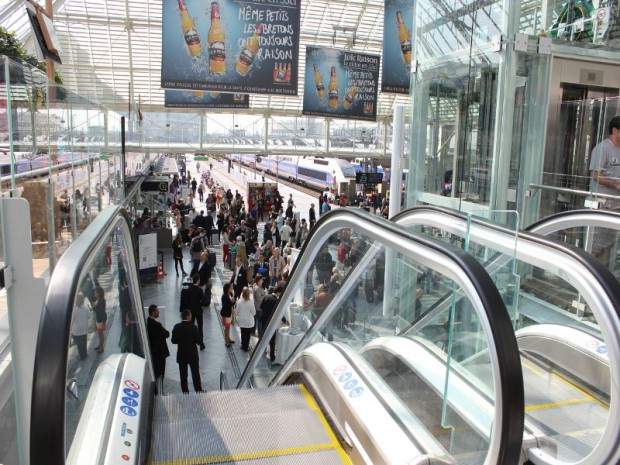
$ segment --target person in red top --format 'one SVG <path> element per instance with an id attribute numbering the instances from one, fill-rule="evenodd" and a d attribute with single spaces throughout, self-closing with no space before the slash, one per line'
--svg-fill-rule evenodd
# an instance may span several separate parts
<path id="1" fill-rule="evenodd" d="M 346 194 L 341 194 L 339 199 L 340 207 L 346 207 L 347 205 L 347 199 L 345 195 Z"/>

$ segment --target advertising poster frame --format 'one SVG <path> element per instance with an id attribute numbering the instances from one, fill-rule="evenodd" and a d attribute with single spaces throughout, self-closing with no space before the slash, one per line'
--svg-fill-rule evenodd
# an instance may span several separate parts
<path id="1" fill-rule="evenodd" d="M 384 7 L 384 24 L 382 58 L 383 58 L 381 91 L 386 93 L 409 94 L 410 86 L 410 69 L 413 51 L 412 47 L 413 41 L 412 33 L 414 0 L 385 0 Z"/>
<path id="2" fill-rule="evenodd" d="M 323 47 L 307 46 L 304 90 L 302 115 L 315 116 L 372 121 L 376 121 L 379 73 L 381 57 L 377 55 Z"/>
<path id="3" fill-rule="evenodd" d="M 215 92 L 171 90 L 165 90 L 164 102 L 164 107 L 169 108 L 191 108 L 214 109 L 249 109 L 249 94 L 243 94 L 221 93 Z"/>
<path id="4" fill-rule="evenodd" d="M 165 0 L 162 7 L 162 45 L 161 86 L 166 89 L 185 90 L 200 90 L 235 93 L 252 93 L 274 95 L 297 95 L 300 33 L 301 0 L 169 0 Z"/>

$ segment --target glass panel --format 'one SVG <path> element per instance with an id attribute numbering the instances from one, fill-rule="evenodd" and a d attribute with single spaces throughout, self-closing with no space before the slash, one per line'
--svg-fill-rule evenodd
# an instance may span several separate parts
<path id="1" fill-rule="evenodd" d="M 66 401 L 66 450 L 69 451 L 95 374 L 98 368 L 110 354 L 130 352 L 144 358 L 145 343 L 140 336 L 145 333 L 139 327 L 138 313 L 143 311 L 139 297 L 139 289 L 134 286 L 139 282 L 129 278 L 130 271 L 128 260 L 132 255 L 130 233 L 123 221 L 119 220 L 118 225 L 109 235 L 101 240 L 98 247 L 88 258 L 79 279 L 78 293 L 74 297 L 74 304 L 71 331 L 72 336 L 68 353 L 67 370 L 67 386 L 77 388 L 67 390 Z"/>
<path id="2" fill-rule="evenodd" d="M 347 228 L 324 237 L 302 285 L 296 287 L 295 296 L 287 304 L 287 312 L 273 341 L 277 350 L 276 363 L 284 363 L 305 335 L 327 313 L 332 315 L 308 343 L 336 342 L 347 346 L 365 357 L 395 394 L 436 438 L 439 444 L 455 457 L 456 463 L 466 463 L 463 454 L 473 454 L 484 457 L 487 453 L 492 426 L 492 411 L 494 407 L 493 375 L 488 359 L 466 365 L 462 363 L 476 353 L 489 351 L 489 341 L 474 307 L 456 283 L 442 273 L 363 234 Z M 266 386 L 276 374 L 272 365 L 267 363 L 267 358 L 261 357 L 252 378 L 255 385 Z M 472 417 L 464 402 L 463 389 L 482 398 L 489 409 Z M 428 357 L 436 362 L 431 370 L 416 364 L 421 357 Z M 406 348 L 396 354 L 390 348 L 392 344 Z"/>
<path id="3" fill-rule="evenodd" d="M 602 380 L 609 376 L 609 365 L 602 364 L 597 385 L 581 376 L 574 361 L 575 354 L 586 349 L 585 342 L 606 348 L 598 324 L 589 305 L 562 273 L 556 275 L 553 264 L 546 269 L 524 262 L 516 257 L 517 242 L 526 240 L 517 236 L 518 215 L 510 212 L 492 212 L 491 218 L 500 223 L 512 225 L 511 230 L 478 236 L 487 238 L 484 242 L 469 234 L 472 228 L 482 228 L 481 224 L 475 225 L 471 214 L 466 219 L 467 232 L 463 237 L 441 229 L 441 219 L 431 226 L 407 226 L 411 230 L 425 233 L 461 246 L 483 264 L 496 283 L 512 319 L 517 336 L 537 331 L 548 336 L 540 336 L 539 346 L 529 351 L 522 350 L 526 404 L 526 424 L 543 432 L 547 439 L 539 447 L 552 456 L 564 461 L 570 461 L 587 456 L 597 445 L 603 432 L 609 412 L 610 398 Z M 489 237 L 509 238 L 515 246 L 510 253 L 499 251 Z M 562 401 L 579 399 L 588 413 L 577 409 L 573 412 L 567 411 Z M 550 346 L 548 341 L 562 341 L 564 327 L 579 330 L 570 334 L 574 341 Z M 475 350 L 466 363 L 479 363 L 487 354 Z M 582 421 L 557 423 L 556 417 L 572 414 Z M 445 306 L 455 296 L 447 292 L 443 297 Z M 592 247 L 604 238 L 594 236 Z M 575 435 L 583 435 L 584 441 L 574 441 Z M 470 350 L 476 348 L 477 341 L 471 341 Z M 558 350 L 572 356 L 557 355 Z M 588 240 L 578 236 L 570 240 Z M 460 298 L 457 295 L 457 316 Z M 481 380 L 485 375 L 477 371 Z M 544 246 L 539 253 L 546 254 Z M 593 362 L 588 362 L 588 366 L 594 366 Z"/>
<path id="4" fill-rule="evenodd" d="M 562 89 L 562 103 L 549 106 L 549 131 L 546 144 L 544 168 L 540 185 L 541 199 L 537 219 L 542 219 L 554 213 L 582 208 L 600 208 L 615 210 L 620 202 L 620 198 L 612 198 L 620 195 L 618 190 L 597 182 L 593 177 L 596 171 L 607 177 L 615 178 L 620 176 L 615 170 L 613 164 L 599 166 L 599 159 L 595 157 L 600 148 L 609 143 L 604 141 L 610 136 L 609 127 L 613 117 L 620 114 L 620 98 L 617 90 L 607 89 L 597 92 L 582 86 L 571 86 L 565 85 Z M 582 98 L 596 93 L 601 94 L 600 98 Z M 602 194 L 593 198 L 589 193 Z"/>

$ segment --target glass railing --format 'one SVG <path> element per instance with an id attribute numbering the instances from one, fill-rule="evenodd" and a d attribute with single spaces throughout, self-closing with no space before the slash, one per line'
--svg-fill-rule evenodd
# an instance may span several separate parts
<path id="1" fill-rule="evenodd" d="M 618 236 L 620 229 L 620 213 L 613 212 L 606 210 L 590 210 L 578 209 L 552 215 L 537 222 L 527 227 L 528 230 L 580 248 L 592 255 L 618 278 L 620 278 L 620 262 L 618 258 L 619 249 Z M 585 311 L 584 318 L 589 318 Z"/>
<path id="2" fill-rule="evenodd" d="M 483 456 L 479 463 L 495 463 L 499 456 L 504 456 L 498 463 L 508 463 L 507 450 L 515 445 L 507 437 L 509 428 L 500 410 L 510 408 L 514 427 L 519 414 L 510 401 L 502 406 L 501 398 L 518 399 L 521 387 L 517 379 L 512 386 L 504 384 L 502 374 L 520 370 L 518 358 L 511 351 L 512 329 L 508 314 L 495 287 L 483 268 L 470 257 L 436 241 L 407 233 L 388 222 L 356 210 L 340 209 L 322 217 L 302 250 L 269 324 L 239 382 L 239 386 L 282 383 L 289 375 L 288 371 L 300 350 L 317 342 L 330 342 L 345 345 L 359 354 L 371 353 L 377 376 L 384 380 L 436 441 L 445 448 L 445 454 L 457 463 L 465 463 L 467 455 Z M 377 361 L 378 345 L 383 341 L 385 346 L 408 342 L 399 336 L 401 319 L 395 317 L 395 309 L 408 307 L 411 322 L 421 310 L 419 300 L 404 292 L 392 293 L 384 291 L 396 283 L 405 290 L 409 282 L 414 281 L 426 270 L 433 272 L 436 286 L 454 296 L 450 304 L 429 323 L 408 338 L 412 347 L 416 347 L 418 354 L 425 353 L 428 360 L 420 360 L 415 382 L 402 389 L 403 385 L 381 368 L 390 356 L 388 351 L 383 351 L 386 360 Z M 480 380 L 475 369 L 470 369 L 452 356 L 454 346 L 466 338 L 473 338 L 485 350 L 494 354 L 486 363 L 485 380 Z M 274 375 L 267 360 L 274 353 L 269 346 L 272 339 L 275 344 L 277 355 L 284 368 Z M 343 272 L 332 259 L 342 247 L 348 248 Z M 457 320 L 464 312 L 470 316 L 470 325 L 466 327 Z M 427 401 L 418 401 L 415 393 L 424 391 Z M 513 396 L 505 389 L 517 389 Z M 470 409 L 478 401 L 479 409 Z M 278 329 L 285 320 L 288 326 Z M 315 288 L 313 282 L 321 283 Z"/>
<path id="3" fill-rule="evenodd" d="M 592 257 L 572 247 L 524 232 L 515 231 L 457 212 L 434 207 L 420 207 L 404 211 L 393 219 L 399 225 L 415 230 L 433 231 L 435 235 L 470 248 L 476 257 L 490 273 L 498 287 L 507 284 L 501 292 L 507 307 L 517 302 L 512 320 L 518 334 L 530 334 L 538 329 L 559 335 L 571 330 L 576 349 L 597 359 L 603 358 L 609 361 L 600 364 L 605 372 L 597 375 L 598 382 L 603 383 L 607 379 L 611 387 L 580 381 L 576 372 L 584 373 L 578 366 L 571 369 L 570 360 L 560 363 L 561 355 L 550 353 L 545 354 L 546 371 L 551 366 L 563 373 L 564 378 L 572 380 L 566 386 L 580 386 L 562 393 L 560 389 L 552 391 L 547 407 L 542 409 L 536 400 L 541 387 L 533 381 L 526 384 L 526 429 L 541 436 L 540 449 L 534 448 L 528 452 L 539 457 L 540 463 L 572 463 L 576 457 L 584 464 L 613 463 L 620 452 L 620 439 L 617 426 L 620 418 L 613 408 L 620 394 L 615 387 L 620 355 L 617 349 L 620 336 L 620 319 L 617 312 L 620 296 L 617 280 Z M 562 408 L 563 395 L 570 391 L 575 393 L 586 392 L 583 402 L 592 402 L 597 413 L 583 416 L 582 421 L 574 424 L 554 424 L 557 420 L 555 407 Z M 520 286 L 500 276 L 505 272 L 505 265 L 515 260 L 514 270 L 520 277 Z M 446 294 L 427 319 L 451 303 L 452 296 Z M 528 361 L 525 374 L 538 373 Z M 412 326 L 414 330 L 425 321 L 423 317 Z M 578 315 L 587 309 L 589 316 Z M 547 417 L 541 416 L 545 411 L 549 413 Z M 578 435 L 584 440 L 574 440 Z"/>
<path id="4" fill-rule="evenodd" d="M 1 57 L 0 62 L 0 97 L 3 101 L 4 115 L 0 129 L 0 189 L 3 195 L 24 198 L 29 202 L 32 221 L 31 233 L 35 276 L 48 280 L 57 260 L 72 242 L 106 206 L 123 204 L 125 191 L 120 184 L 121 174 L 120 116 L 92 99 L 81 96 L 62 86 L 48 81 L 44 73 L 35 68 Z M 139 165 L 144 154 L 130 153 L 128 167 Z"/>
<path id="5" fill-rule="evenodd" d="M 63 464 L 72 447 L 79 424 L 87 408 L 87 399 L 96 398 L 96 393 L 90 393 L 91 386 L 99 369 L 110 355 L 118 353 L 132 353 L 142 357 L 148 352 L 144 312 L 142 308 L 138 275 L 131 235 L 131 223 L 126 211 L 118 207 L 106 210 L 95 219 L 89 229 L 79 237 L 61 258 L 51 279 L 43 311 L 37 344 L 33 388 L 30 444 L 31 464 L 56 463 Z"/>

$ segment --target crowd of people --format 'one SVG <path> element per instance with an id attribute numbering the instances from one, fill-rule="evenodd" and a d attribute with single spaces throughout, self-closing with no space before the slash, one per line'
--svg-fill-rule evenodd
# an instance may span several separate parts
<path id="1" fill-rule="evenodd" d="M 349 205 L 346 195 L 319 196 L 319 211 L 311 204 L 307 220 L 297 213 L 293 193 L 285 200 L 275 188 L 262 202 L 252 202 L 249 211 L 242 195 L 220 185 L 206 171 L 200 179 L 183 172 L 174 178 L 170 194 L 170 208 L 174 215 L 178 231 L 172 243 L 176 275 L 184 277 L 189 274 L 181 292 L 179 309 L 183 325 L 192 324 L 196 331 L 178 330 L 178 338 L 189 338 L 194 348 L 190 355 L 178 357 L 183 393 L 188 391 L 188 366 L 193 375 L 194 389 L 201 390 L 201 381 L 196 370 L 198 351 L 205 348 L 202 323 L 203 309 L 211 304 L 213 291 L 212 276 L 216 263 L 214 248 L 221 246 L 223 265 L 233 271 L 230 280 L 224 283 L 221 290 L 220 313 L 226 347 L 231 347 L 235 342 L 230 328 L 236 323 L 240 327 L 242 351 L 249 352 L 251 336 L 261 337 L 269 324 L 290 274 L 294 250 L 301 248 L 321 215 L 329 211 L 334 203 L 343 208 Z M 364 241 L 352 239 L 350 231 L 344 230 L 331 245 L 325 245 L 311 267 L 319 284 L 315 287 L 313 278 L 306 283 L 304 308 L 314 317 L 319 317 L 339 288 L 345 275 L 364 251 Z M 269 342 L 269 360 L 276 361 L 276 339 L 274 335 Z M 353 302 L 349 302 L 350 312 L 341 323 L 349 324 L 355 321 Z M 380 292 L 381 283 L 372 281 L 370 295 Z M 353 204 L 363 208 L 368 204 L 362 197 L 355 197 Z M 380 206 L 386 202 L 378 196 L 367 200 Z M 183 256 L 187 250 L 191 264 L 188 271 Z M 265 223 L 259 229 L 259 220 Z M 337 257 L 332 256 L 335 247 Z"/>

